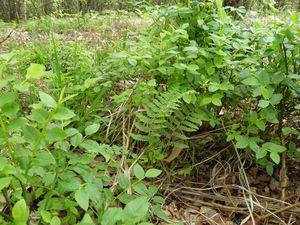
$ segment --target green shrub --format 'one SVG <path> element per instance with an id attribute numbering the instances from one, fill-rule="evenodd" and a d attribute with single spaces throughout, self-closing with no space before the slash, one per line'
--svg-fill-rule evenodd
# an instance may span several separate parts
<path id="1" fill-rule="evenodd" d="M 288 152 L 289 157 L 300 156 L 295 150 L 296 143 L 299 138 L 299 133 L 293 123 L 292 117 L 299 114 L 299 61 L 300 54 L 299 37 L 299 17 L 298 13 L 292 13 L 285 18 L 271 20 L 269 24 L 264 24 L 257 22 L 247 25 L 240 19 L 234 19 L 231 14 L 242 16 L 244 11 L 240 9 L 235 10 L 223 8 L 220 0 L 217 4 L 192 2 L 190 7 L 180 5 L 160 8 L 154 13 L 158 16 L 151 33 L 140 38 L 138 42 L 128 43 L 130 51 L 124 51 L 110 55 L 108 62 L 111 66 L 108 71 L 114 78 L 125 79 L 137 79 L 156 83 L 151 88 L 158 92 L 154 95 L 140 94 L 138 86 L 133 89 L 133 97 L 144 99 L 139 102 L 135 102 L 135 107 L 144 109 L 142 113 L 137 113 L 137 119 L 132 137 L 137 140 L 148 144 L 149 151 L 164 152 L 170 145 L 184 147 L 183 142 L 188 139 L 189 133 L 199 130 L 208 123 L 213 127 L 218 126 L 231 127 L 226 129 L 227 141 L 233 142 L 236 148 L 250 150 L 254 153 L 259 164 L 266 168 L 269 174 L 273 174 L 273 166 L 280 163 L 280 157 L 283 152 Z M 177 137 L 178 143 L 174 143 L 170 137 Z M 155 154 L 159 160 L 164 156 L 160 154 Z M 285 139 L 289 135 L 293 136 L 289 140 Z M 145 85 L 142 81 L 139 85 Z"/>

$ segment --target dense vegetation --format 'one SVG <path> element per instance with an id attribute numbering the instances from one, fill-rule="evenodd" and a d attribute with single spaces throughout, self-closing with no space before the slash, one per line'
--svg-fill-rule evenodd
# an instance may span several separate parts
<path id="1" fill-rule="evenodd" d="M 0 223 L 20 225 L 29 224 L 97 224 L 109 225 L 120 224 L 133 225 L 160 224 L 164 221 L 172 223 L 163 210 L 165 199 L 159 193 L 159 187 L 154 181 L 175 169 L 175 175 L 192 173 L 196 159 L 195 155 L 187 169 L 177 170 L 175 165 L 185 151 L 192 151 L 194 137 L 203 135 L 203 140 L 208 138 L 207 134 L 218 132 L 212 139 L 216 143 L 227 146 L 228 155 L 244 155 L 239 161 L 240 173 L 245 173 L 243 167 L 245 163 L 261 168 L 270 176 L 278 176 L 280 170 L 281 204 L 293 204 L 293 200 L 286 197 L 288 160 L 299 160 L 300 72 L 300 13 L 288 11 L 279 12 L 271 1 L 265 1 L 264 8 L 271 16 L 262 16 L 253 12 L 248 13 L 244 8 L 224 7 L 221 0 L 207 2 L 188 1 L 184 4 L 156 6 L 144 12 L 142 19 L 130 13 L 102 15 L 93 14 L 68 16 L 61 12 L 62 18 L 46 17 L 34 10 L 41 18 L 28 20 L 17 29 L 31 34 L 32 40 L 26 44 L 11 43 L 2 49 L 0 71 L 0 195 Z M 84 42 L 85 37 L 77 36 L 76 31 L 88 32 L 99 31 L 99 26 L 102 31 L 97 42 Z M 80 7 L 87 7 L 91 1 L 73 1 Z M 251 217 L 243 217 L 250 221 L 263 220 L 258 214 Z M 122 1 L 125 6 L 130 6 L 126 1 Z M 284 214 L 281 219 L 286 222 Z M 3 46 L 9 37 L 2 42 Z"/>

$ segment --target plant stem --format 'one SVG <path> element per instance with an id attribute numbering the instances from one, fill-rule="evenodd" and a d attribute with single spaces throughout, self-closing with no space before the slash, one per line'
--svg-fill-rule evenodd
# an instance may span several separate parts
<path id="1" fill-rule="evenodd" d="M 129 190 L 131 188 L 143 180 L 145 177 L 143 177 L 139 179 L 131 184 L 126 188 L 119 194 L 114 198 L 114 202 L 116 200 Z"/>
<path id="2" fill-rule="evenodd" d="M 10 211 L 12 210 L 12 206 L 11 201 L 7 193 L 7 189 L 5 188 L 1 191 L 5 199 L 7 204 Z"/>
<path id="3" fill-rule="evenodd" d="M 2 118 L 2 116 L 0 116 L 0 122 L 3 133 L 4 139 L 8 148 L 10 152 L 10 157 L 13 158 L 13 148 L 10 142 L 8 137 L 5 123 Z"/>

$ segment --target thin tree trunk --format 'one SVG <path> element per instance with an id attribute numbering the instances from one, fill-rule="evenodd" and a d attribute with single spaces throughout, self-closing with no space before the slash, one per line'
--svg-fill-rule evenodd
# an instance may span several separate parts
<path id="1" fill-rule="evenodd" d="M 20 20 L 26 20 L 27 18 L 27 9 L 26 0 L 19 0 L 18 3 L 18 8 L 17 12 L 18 10 L 18 15 Z"/>

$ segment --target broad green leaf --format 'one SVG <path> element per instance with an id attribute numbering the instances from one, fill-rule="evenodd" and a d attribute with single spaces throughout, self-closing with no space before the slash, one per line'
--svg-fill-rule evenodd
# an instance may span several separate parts
<path id="1" fill-rule="evenodd" d="M 60 221 L 59 217 L 55 216 L 51 219 L 50 225 L 61 225 L 61 219 Z"/>
<path id="2" fill-rule="evenodd" d="M 25 124 L 27 120 L 23 117 L 20 117 L 13 119 L 10 123 L 7 128 L 8 131 L 11 132 L 19 130 L 23 129 L 22 128 Z"/>
<path id="3" fill-rule="evenodd" d="M 0 97 L 0 108 L 1 108 L 5 105 L 9 103 L 14 103 L 17 97 L 17 94 L 13 92 L 9 92 L 2 94 Z"/>
<path id="4" fill-rule="evenodd" d="M 43 182 L 45 186 L 49 186 L 49 185 L 53 184 L 54 180 L 55 180 L 56 174 L 55 172 L 48 172 L 44 175 L 43 180 Z"/>
<path id="5" fill-rule="evenodd" d="M 29 218 L 29 209 L 27 207 L 26 203 L 24 199 L 20 199 L 13 207 L 12 210 L 12 214 L 14 221 L 16 224 L 17 225 L 25 225 L 27 222 Z"/>
<path id="6" fill-rule="evenodd" d="M 8 81 L 6 80 L 0 80 L 0 90 L 7 85 Z"/>
<path id="7" fill-rule="evenodd" d="M 175 63 L 173 66 L 180 70 L 185 70 L 187 67 L 187 65 L 182 63 Z"/>
<path id="8" fill-rule="evenodd" d="M 26 124 L 23 128 L 23 134 L 26 141 L 32 145 L 35 144 L 39 137 L 40 133 L 37 129 L 31 126 L 27 125 Z"/>
<path id="9" fill-rule="evenodd" d="M 56 111 L 54 115 L 53 114 L 53 119 L 60 120 L 68 120 L 74 117 L 75 116 L 74 112 L 65 107 L 61 106 L 59 106 Z"/>
<path id="10" fill-rule="evenodd" d="M 270 100 L 271 104 L 275 105 L 279 104 L 283 97 L 282 94 L 273 94 Z"/>
<path id="11" fill-rule="evenodd" d="M 279 122 L 277 118 L 277 111 L 272 108 L 268 107 L 269 108 L 265 108 L 260 111 L 260 113 L 261 117 L 266 119 L 269 122 L 273 123 L 277 123 Z"/>
<path id="12" fill-rule="evenodd" d="M 211 83 L 208 88 L 209 92 L 214 92 L 220 89 L 220 84 L 216 83 Z"/>
<path id="13" fill-rule="evenodd" d="M 76 201 L 83 210 L 87 211 L 89 204 L 89 196 L 85 189 L 83 188 L 78 189 L 75 193 L 75 199 Z"/>
<path id="14" fill-rule="evenodd" d="M 266 87 L 262 86 L 260 88 L 262 95 L 264 98 L 265 99 L 269 99 L 270 97 L 269 91 Z"/>
<path id="15" fill-rule="evenodd" d="M 217 106 L 222 106 L 222 104 L 221 100 L 223 96 L 223 95 L 219 93 L 215 93 L 212 97 L 212 103 Z"/>
<path id="16" fill-rule="evenodd" d="M 80 142 L 80 147 L 84 148 L 86 150 L 90 153 L 95 153 L 100 154 L 104 157 L 106 162 L 108 162 L 110 160 L 113 153 L 112 151 L 113 151 L 111 147 L 105 144 L 103 144 L 99 145 L 96 141 L 88 139 L 89 140 L 86 140 L 81 143 Z"/>
<path id="17" fill-rule="evenodd" d="M 130 182 L 128 177 L 123 173 L 120 173 L 118 176 L 118 183 L 121 188 L 125 189 L 129 187 L 130 186 Z"/>
<path id="18" fill-rule="evenodd" d="M 88 140 L 83 141 L 80 145 L 80 147 L 81 147 L 88 151 L 88 152 L 95 153 L 99 153 L 100 149 L 100 146 L 96 141 L 88 139 Z"/>
<path id="19" fill-rule="evenodd" d="M 145 177 L 150 178 L 158 177 L 161 173 L 163 171 L 156 169 L 150 169 L 146 171 Z"/>
<path id="20" fill-rule="evenodd" d="M 28 120 L 29 119 L 33 121 L 35 121 L 41 124 L 45 124 L 44 123 L 47 119 L 49 115 L 49 113 L 46 109 L 42 108 L 36 108 L 32 110 L 31 115 L 28 116 Z"/>
<path id="21" fill-rule="evenodd" d="M 260 100 L 258 105 L 260 108 L 264 108 L 268 107 L 270 102 L 266 100 Z"/>
<path id="22" fill-rule="evenodd" d="M 241 135 L 236 136 L 235 138 L 237 142 L 236 145 L 235 143 L 236 148 L 244 149 L 245 148 L 249 145 L 249 141 L 247 136 Z"/>
<path id="23" fill-rule="evenodd" d="M 262 147 L 266 150 L 270 152 L 274 152 L 281 153 L 285 151 L 286 151 L 286 147 L 272 142 L 266 142 L 268 143 L 264 143 Z"/>
<path id="24" fill-rule="evenodd" d="M 299 104 L 295 106 L 295 109 L 300 110 L 300 104 Z"/>
<path id="25" fill-rule="evenodd" d="M 102 225 L 116 225 L 122 218 L 122 214 L 123 210 L 120 208 L 108 208 L 104 213 L 102 217 L 101 224 Z"/>
<path id="26" fill-rule="evenodd" d="M 42 103 L 46 106 L 51 108 L 55 108 L 57 104 L 55 100 L 48 94 L 41 91 L 39 91 L 39 95 Z"/>
<path id="27" fill-rule="evenodd" d="M 279 164 L 280 160 L 280 155 L 276 152 L 271 152 L 270 154 L 270 158 L 277 164 Z"/>
<path id="28" fill-rule="evenodd" d="M 202 99 L 201 104 L 202 105 L 206 105 L 212 102 L 212 98 L 210 97 L 206 97 Z"/>
<path id="29" fill-rule="evenodd" d="M 12 179 L 11 177 L 3 177 L 5 178 L 0 178 L 0 191 L 2 191 L 2 189 L 7 188 L 9 186 Z"/>
<path id="30" fill-rule="evenodd" d="M 14 103 L 8 103 L 3 106 L 2 109 L 3 114 L 9 118 L 13 118 L 16 117 L 17 113 L 19 110 L 19 104 L 16 102 L 12 102 Z"/>
<path id="31" fill-rule="evenodd" d="M 269 176 L 272 176 L 274 171 L 274 168 L 272 164 L 270 163 L 268 163 L 266 167 L 266 170 Z"/>
<path id="32" fill-rule="evenodd" d="M 94 124 L 87 126 L 85 129 L 85 134 L 87 135 L 91 135 L 95 133 L 99 130 L 100 126 L 99 124 Z"/>
<path id="33" fill-rule="evenodd" d="M 67 134 L 62 128 L 58 127 L 52 127 L 54 128 L 47 129 L 45 133 L 45 138 L 50 142 L 62 141 L 63 140 L 67 137 Z"/>
<path id="34" fill-rule="evenodd" d="M 28 69 L 27 70 L 26 79 L 31 80 L 37 80 L 42 78 L 45 74 L 45 66 L 40 64 L 31 63 Z"/>
<path id="35" fill-rule="evenodd" d="M 79 224 L 77 225 L 95 225 L 95 224 L 92 219 L 90 215 L 87 213 L 86 212 L 83 218 Z"/>
<path id="36" fill-rule="evenodd" d="M 143 168 L 138 164 L 137 163 L 134 167 L 133 172 L 134 170 L 134 176 L 135 174 L 136 178 L 140 179 L 144 177 L 145 173 Z"/>
<path id="37" fill-rule="evenodd" d="M 32 164 L 33 166 L 42 167 L 52 166 L 56 164 L 55 158 L 53 156 L 50 152 L 41 150 L 41 152 L 40 150 L 34 159 L 33 158 Z"/>
<path id="38" fill-rule="evenodd" d="M 221 9 L 222 5 L 222 0 L 216 0 L 216 3 L 217 9 Z"/>
<path id="39" fill-rule="evenodd" d="M 142 221 L 144 219 L 148 212 L 149 204 L 147 197 L 141 196 L 143 197 L 139 197 L 128 203 L 125 207 L 122 214 L 122 221 L 126 224 L 135 224 Z"/>
<path id="40" fill-rule="evenodd" d="M 51 213 L 45 210 L 41 210 L 41 213 L 42 219 L 45 221 L 43 222 L 50 223 L 51 221 L 52 216 Z"/>
<path id="41" fill-rule="evenodd" d="M 265 122 L 261 120 L 256 120 L 256 125 L 260 130 L 264 131 L 265 129 Z"/>
<path id="42" fill-rule="evenodd" d="M 254 77 L 250 77 L 245 79 L 242 81 L 243 84 L 251 86 L 255 86 L 259 85 L 259 81 Z"/>

